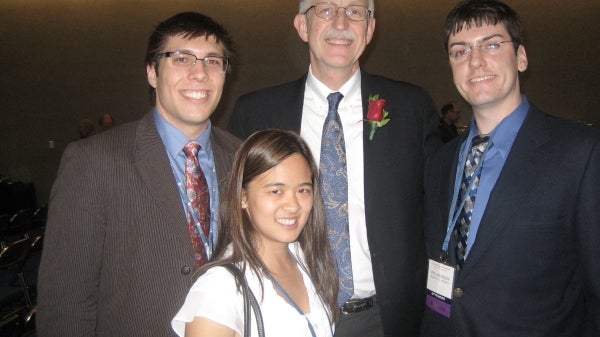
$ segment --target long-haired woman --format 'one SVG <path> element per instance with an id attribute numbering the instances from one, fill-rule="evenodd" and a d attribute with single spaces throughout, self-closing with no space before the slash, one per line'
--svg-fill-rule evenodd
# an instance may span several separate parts
<path id="1" fill-rule="evenodd" d="M 233 276 L 222 265 L 232 263 L 239 267 L 260 304 L 266 336 L 332 336 L 334 324 L 339 319 L 339 310 L 337 305 L 338 277 L 334 266 L 335 258 L 329 246 L 324 208 L 320 194 L 318 171 L 307 144 L 296 133 L 280 130 L 263 130 L 251 135 L 238 150 L 221 210 L 221 226 L 217 246 L 211 261 L 198 270 L 199 276 L 189 292 L 184 305 L 171 323 L 178 336 L 194 337 L 201 336 L 243 336 L 243 299 Z M 252 320 L 252 335 L 257 336 L 256 321 Z"/>

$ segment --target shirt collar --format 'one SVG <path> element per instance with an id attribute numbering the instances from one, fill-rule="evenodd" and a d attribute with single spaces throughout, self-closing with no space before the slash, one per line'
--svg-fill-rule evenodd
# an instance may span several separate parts
<path id="1" fill-rule="evenodd" d="M 185 145 L 190 141 L 181 131 L 172 125 L 160 114 L 156 108 L 153 108 L 153 115 L 157 130 L 164 144 L 167 151 L 171 158 L 177 158 L 177 156 L 183 153 L 182 150 Z M 193 140 L 198 142 L 206 154 L 211 158 L 212 150 L 210 140 L 210 135 L 212 127 L 210 119 L 208 122 L 207 129 L 197 138 Z"/>
<path id="2" fill-rule="evenodd" d="M 327 105 L 327 99 L 328 95 L 336 91 L 333 91 L 327 87 L 324 83 L 319 80 L 313 75 L 311 66 L 309 66 L 309 70 L 307 78 L 306 90 L 309 90 L 314 96 L 318 98 L 321 103 L 325 102 Z M 357 92 L 359 98 L 360 96 L 361 72 L 359 68 L 352 77 L 345 83 L 342 86 L 337 92 L 339 92 L 346 97 L 356 97 Z M 343 105 L 347 105 L 351 103 L 350 101 L 346 100 L 347 101 L 342 100 L 340 104 Z"/>
<path id="3" fill-rule="evenodd" d="M 516 109 L 502 120 L 489 134 L 493 145 L 490 150 L 498 151 L 503 158 L 506 158 L 519 131 L 526 117 L 530 107 L 530 105 L 525 95 L 521 95 L 521 103 Z M 472 138 L 478 135 L 478 131 L 475 119 L 473 118 L 471 122 L 469 135 L 465 143 L 467 144 L 471 144 Z"/>

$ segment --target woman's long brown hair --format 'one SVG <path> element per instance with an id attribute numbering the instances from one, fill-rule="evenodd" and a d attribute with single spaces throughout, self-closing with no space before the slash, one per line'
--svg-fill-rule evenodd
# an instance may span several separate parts
<path id="1" fill-rule="evenodd" d="M 232 170 L 225 190 L 221 198 L 220 213 L 221 219 L 218 240 L 212 259 L 198 270 L 197 277 L 213 266 L 244 261 L 256 275 L 262 276 L 267 269 L 257 252 L 256 245 L 256 232 L 247 214 L 242 208 L 242 196 L 244 188 L 260 175 L 274 167 L 291 155 L 299 154 L 305 158 L 311 171 L 313 188 L 313 207 L 306 225 L 297 240 L 304 254 L 305 265 L 319 295 L 331 313 L 333 323 L 338 321 L 339 315 L 337 296 L 339 286 L 334 254 L 330 248 L 325 212 L 320 192 L 320 184 L 317 167 L 308 146 L 302 138 L 294 132 L 275 129 L 268 129 L 255 132 L 242 144 L 235 157 Z M 227 247 L 231 247 L 230 254 Z"/>

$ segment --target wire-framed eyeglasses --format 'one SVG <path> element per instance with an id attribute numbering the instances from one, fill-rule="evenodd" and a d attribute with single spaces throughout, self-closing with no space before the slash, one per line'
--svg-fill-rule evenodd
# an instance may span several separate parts
<path id="1" fill-rule="evenodd" d="M 158 54 L 156 57 L 157 61 L 162 58 L 169 58 L 171 65 L 176 68 L 189 68 L 195 65 L 198 61 L 202 61 L 205 71 L 224 72 L 228 72 L 230 63 L 228 58 L 223 56 L 208 56 L 201 58 L 199 58 L 193 54 L 185 51 L 172 51 Z"/>
<path id="2" fill-rule="evenodd" d="M 468 44 L 464 43 L 451 45 L 449 49 L 449 55 L 450 59 L 456 62 L 460 62 L 465 60 L 471 55 L 473 47 L 477 47 L 484 53 L 488 55 L 496 55 L 502 50 L 505 43 L 515 43 L 509 40 L 505 41 L 499 41 L 491 40 L 489 41 L 479 42 L 475 45 Z"/>
<path id="3" fill-rule="evenodd" d="M 326 20 L 330 20 L 336 17 L 339 9 L 344 9 L 344 15 L 349 19 L 353 21 L 363 21 L 369 18 L 372 12 L 366 7 L 358 5 L 350 5 L 345 7 L 341 7 L 331 3 L 327 2 L 322 2 L 308 8 L 303 14 L 307 14 L 310 10 L 314 8 L 316 16 Z"/>

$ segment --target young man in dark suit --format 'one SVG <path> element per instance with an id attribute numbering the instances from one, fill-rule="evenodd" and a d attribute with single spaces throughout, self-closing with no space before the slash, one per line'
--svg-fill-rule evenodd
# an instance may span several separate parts
<path id="1" fill-rule="evenodd" d="M 429 262 L 427 306 L 422 327 L 423 337 L 474 336 L 600 336 L 600 265 L 597 260 L 600 253 L 600 189 L 600 134 L 597 129 L 548 115 L 532 104 L 520 90 L 519 73 L 525 71 L 528 65 L 521 22 L 516 12 L 504 3 L 494 0 L 462 1 L 447 16 L 445 27 L 446 45 L 455 86 L 472 108 L 474 117 L 468 130 L 430 157 L 426 165 L 425 184 L 425 233 Z"/>
<path id="2" fill-rule="evenodd" d="M 208 258 L 217 233 L 219 191 L 231 168 L 234 153 L 241 142 L 236 137 L 211 125 L 210 118 L 220 100 L 232 51 L 232 39 L 221 25 L 203 14 L 187 12 L 178 14 L 159 24 L 149 39 L 146 57 L 147 76 L 155 108 L 140 120 L 113 128 L 96 136 L 70 144 L 64 154 L 51 196 L 47 228 L 40 271 L 37 327 L 39 336 L 156 337 L 174 336 L 169 323 L 183 302 L 192 280 L 194 268 Z M 209 206 L 204 213 L 190 206 L 192 197 L 186 184 L 186 157 L 182 149 L 192 141 L 201 145 L 197 155 L 200 169 L 189 169 L 196 174 L 201 170 L 208 186 Z M 202 216 L 207 216 L 208 235 L 202 236 L 193 230 Z M 199 236 L 202 244 L 193 246 L 197 242 Z"/>
<path id="3" fill-rule="evenodd" d="M 342 320 L 336 328 L 336 336 L 416 336 L 418 332 L 423 306 L 425 266 L 424 245 L 422 234 L 422 188 L 423 166 L 425 155 L 442 143 L 437 134 L 437 115 L 430 97 L 423 89 L 413 85 L 367 73 L 359 67 L 359 58 L 371 40 L 375 29 L 374 0 L 363 0 L 351 2 L 337 0 L 326 2 L 302 0 L 293 23 L 301 39 L 309 44 L 310 66 L 307 74 L 295 81 L 242 96 L 236 104 L 229 125 L 230 131 L 243 139 L 256 130 L 267 128 L 283 128 L 297 131 L 307 140 L 318 163 L 320 158 L 324 122 L 330 106 L 327 97 L 334 92 L 343 94 L 337 110 L 345 144 L 342 148 L 347 169 L 345 173 L 348 201 L 340 203 L 338 213 L 348 217 L 348 229 L 352 276 L 350 298 L 340 301 Z M 370 97 L 386 100 L 385 108 L 368 114 Z M 336 204 L 333 200 L 339 193 L 324 193 L 327 205 Z M 371 123 L 364 121 L 370 118 L 381 123 L 374 125 L 375 133 L 371 136 Z"/>

